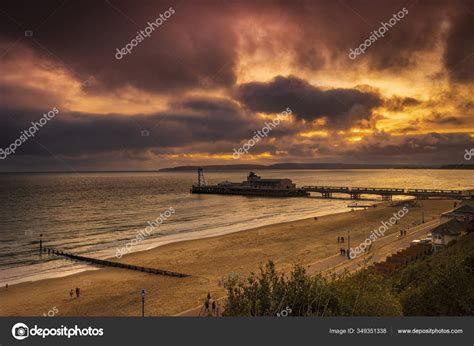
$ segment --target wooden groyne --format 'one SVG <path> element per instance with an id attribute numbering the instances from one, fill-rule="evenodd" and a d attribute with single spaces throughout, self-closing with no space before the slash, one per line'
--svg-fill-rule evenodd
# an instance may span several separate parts
<path id="1" fill-rule="evenodd" d="M 51 248 L 43 248 L 41 247 L 44 253 L 52 254 L 92 264 L 100 265 L 104 266 L 120 268 L 137 271 L 153 274 L 168 276 L 183 278 L 184 277 L 188 277 L 191 275 L 176 272 L 146 267 L 133 265 L 110 261 L 81 256 Z"/>

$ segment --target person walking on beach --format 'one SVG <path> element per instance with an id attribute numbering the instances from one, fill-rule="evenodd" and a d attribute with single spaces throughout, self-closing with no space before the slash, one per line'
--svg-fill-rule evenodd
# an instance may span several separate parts
<path id="1" fill-rule="evenodd" d="M 216 312 L 216 303 L 213 299 L 212 303 L 211 307 L 212 305 L 212 313 L 215 314 Z"/>
<path id="2" fill-rule="evenodd" d="M 199 315 L 201 315 L 202 311 L 203 310 L 204 310 L 204 314 L 207 313 L 209 313 L 210 310 L 209 309 L 210 302 L 211 296 L 209 292 L 208 293 L 203 306 Z"/>
<path id="3" fill-rule="evenodd" d="M 209 312 L 211 316 L 213 312 L 213 310 L 211 310 L 214 303 L 214 299 L 211 297 L 209 300 L 208 307 L 209 305 Z"/>
<path id="4" fill-rule="evenodd" d="M 72 300 L 73 297 L 73 293 L 74 295 L 73 290 L 72 288 L 69 293 Z"/>
<path id="5" fill-rule="evenodd" d="M 79 298 L 80 294 L 80 289 L 78 288 L 77 287 L 75 291 L 76 293 L 76 297 Z"/>
<path id="6" fill-rule="evenodd" d="M 404 236 L 408 235 L 407 234 L 407 231 L 405 229 L 404 231 Z"/>
<path id="7" fill-rule="evenodd" d="M 342 244 L 343 242 L 344 244 L 344 238 L 342 235 L 340 240 Z"/>

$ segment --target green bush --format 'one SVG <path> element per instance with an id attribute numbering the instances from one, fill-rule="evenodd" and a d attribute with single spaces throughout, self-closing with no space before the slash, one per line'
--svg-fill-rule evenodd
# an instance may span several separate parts
<path id="1" fill-rule="evenodd" d="M 320 275 L 314 276 L 307 276 L 304 268 L 297 265 L 288 277 L 277 273 L 273 262 L 269 261 L 264 267 L 260 268 L 259 276 L 253 273 L 245 280 L 241 281 L 235 277 L 229 279 L 226 285 L 228 296 L 224 314 L 228 316 L 275 316 L 289 307 L 292 316 L 351 316 L 355 315 L 370 316 L 389 316 L 401 314 L 401 306 L 384 284 L 380 277 L 370 272 L 363 272 L 353 275 L 345 274 L 338 278 L 326 279 Z"/>
<path id="2" fill-rule="evenodd" d="M 470 316 L 474 315 L 474 278 L 473 269 L 474 247 L 474 234 L 468 234 L 462 240 L 426 259 L 415 263 L 397 272 L 392 278 L 396 294 L 398 295 L 403 308 L 404 315 L 423 316 L 458 316 L 465 315 Z"/>
<path id="3" fill-rule="evenodd" d="M 224 314 L 228 316 L 276 316 L 288 307 L 291 311 L 290 316 L 396 316 L 400 315 L 415 316 L 474 316 L 474 233 L 470 233 L 454 244 L 426 259 L 420 260 L 384 277 L 369 268 L 353 274 L 345 273 L 341 275 L 327 278 L 320 275 L 312 276 L 307 275 L 303 267 L 296 265 L 290 275 L 278 274 L 272 260 L 262 267 L 258 274 L 252 273 L 248 278 L 241 280 L 237 277 L 230 278 L 226 285 L 228 296 Z"/>
<path id="4" fill-rule="evenodd" d="M 400 316 L 402 313 L 402 307 L 396 296 L 393 292 L 389 283 L 384 277 L 371 270 L 364 270 L 352 275 L 346 275 L 336 280 L 332 281 L 331 286 L 335 299 L 336 305 L 333 309 L 334 315 L 341 316 Z"/>

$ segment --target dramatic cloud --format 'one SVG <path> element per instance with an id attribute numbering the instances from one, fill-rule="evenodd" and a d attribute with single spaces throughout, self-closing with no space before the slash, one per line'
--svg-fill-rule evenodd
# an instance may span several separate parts
<path id="1" fill-rule="evenodd" d="M 409 97 L 404 97 L 406 98 L 400 97 L 395 96 L 385 101 L 384 100 L 384 105 L 388 110 L 393 111 L 403 111 L 406 107 L 410 107 L 419 105 L 421 102 L 413 98 Z"/>
<path id="2" fill-rule="evenodd" d="M 454 81 L 466 83 L 467 82 L 471 83 L 474 82 L 474 22 L 473 18 L 474 12 L 474 5 L 470 5 L 460 2 L 460 7 L 465 11 L 456 20 L 452 22 L 452 27 L 447 38 L 447 46 L 445 52 L 445 63 L 450 75 Z"/>
<path id="3" fill-rule="evenodd" d="M 459 125 L 463 124 L 463 120 L 457 117 L 451 116 L 450 115 L 444 116 L 442 114 L 434 112 L 431 117 L 424 119 L 425 122 L 439 124 L 444 125 L 448 124 L 453 125 Z"/>
<path id="4" fill-rule="evenodd" d="M 230 103 L 223 100 L 200 99 L 183 103 L 181 111 L 148 115 L 123 116 L 116 114 L 105 115 L 62 112 L 37 132 L 36 136 L 18 150 L 18 155 L 27 155 L 31 154 L 48 155 L 45 147 L 56 154 L 73 155 L 78 155 L 126 149 L 134 150 L 152 148 L 171 148 L 179 146 L 185 146 L 202 143 L 208 143 L 211 147 L 213 142 L 224 141 L 228 142 L 227 149 L 230 153 L 232 148 L 240 141 L 251 136 L 255 129 L 262 126 L 260 122 L 251 119 Z M 5 148 L 19 136 L 23 130 L 27 130 L 31 126 L 30 122 L 37 122 L 43 114 L 30 111 L 21 111 L 18 116 L 11 117 L 4 111 L 0 110 L 0 114 L 2 119 L 0 129 L 0 147 Z M 42 145 L 35 145 L 37 141 Z"/>
<path id="5" fill-rule="evenodd" d="M 235 79 L 233 68 L 236 58 L 235 50 L 237 37 L 229 25 L 227 16 L 222 16 L 222 7 L 190 2 L 175 8 L 175 13 L 145 39 L 134 48 L 132 53 L 119 60 L 115 58 L 117 48 L 121 49 L 134 38 L 151 23 L 174 4 L 169 1 L 142 2 L 122 1 L 88 1 L 80 3 L 65 3 L 54 1 L 35 2 L 27 1 L 23 5 L 17 2 L 2 4 L 2 9 L 10 16 L 1 21 L 0 31 L 7 34 L 2 38 L 15 40 L 20 30 L 33 29 L 32 38 L 24 37 L 20 43 L 35 49 L 42 55 L 62 64 L 80 79 L 94 78 L 103 89 L 120 88 L 129 85 L 142 89 L 165 93 L 179 89 L 199 86 L 200 79 L 211 76 L 218 77 L 212 80 L 219 85 L 232 84 Z M 54 17 L 48 18 L 48 14 L 54 13 Z"/>
<path id="6" fill-rule="evenodd" d="M 473 147 L 474 127 L 474 40 L 474 4 L 471 0 L 443 1 L 297 1 L 262 0 L 257 2 L 206 0 L 195 2 L 109 0 L 105 1 L 5 0 L 0 6 L 0 147 L 5 148 L 45 112 L 56 106 L 61 112 L 13 155 L 0 162 L 0 170 L 62 169 L 65 163 L 80 169 L 149 169 L 178 164 L 234 163 L 231 149 L 241 146 L 277 114 L 290 107 L 292 115 L 280 124 L 243 159 L 256 163 L 332 161 L 404 163 L 461 163 L 464 149 Z M 374 43 L 354 61 L 348 57 L 349 50 L 358 46 L 404 7 L 409 13 Z M 116 53 L 171 7 L 176 12 L 118 61 Z"/>
<path id="7" fill-rule="evenodd" d="M 286 77 L 279 76 L 267 83 L 261 83 L 257 82 L 244 84 L 238 87 L 237 98 L 253 111 L 268 113 L 278 113 L 290 106 L 296 118 L 311 121 L 324 117 L 329 128 L 348 128 L 364 120 L 369 121 L 372 115 L 372 109 L 382 104 L 378 95 L 368 92 L 364 92 L 354 89 L 337 89 L 323 90 L 295 77 Z"/>
<path id="8" fill-rule="evenodd" d="M 380 162 L 392 162 L 386 158 L 408 163 L 428 162 L 432 164 L 437 164 L 445 162 L 451 162 L 456 159 L 462 160 L 466 148 L 470 148 L 474 146 L 474 139 L 468 135 L 461 133 L 439 134 L 441 133 L 431 133 L 424 135 L 411 135 L 403 137 L 393 137 L 388 135 L 371 137 L 367 139 L 354 149 L 350 149 L 347 153 L 353 158 L 362 159 L 366 160 L 368 155 Z"/>

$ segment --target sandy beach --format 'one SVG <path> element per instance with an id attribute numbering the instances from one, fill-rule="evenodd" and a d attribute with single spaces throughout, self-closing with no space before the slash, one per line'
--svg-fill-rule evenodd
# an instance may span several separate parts
<path id="1" fill-rule="evenodd" d="M 308 267 L 338 253 L 340 246 L 336 241 L 338 236 L 346 237 L 349 229 L 351 233 L 351 244 L 359 245 L 372 230 L 379 227 L 382 221 L 386 221 L 402 207 L 388 201 L 373 208 L 319 217 L 316 221 L 312 218 L 267 226 L 216 237 L 169 244 L 151 250 L 125 255 L 120 262 L 180 272 L 193 275 L 187 278 L 175 278 L 142 273 L 116 268 L 103 268 L 60 278 L 23 283 L 0 289 L 0 316 L 41 316 L 54 308 L 57 316 L 139 316 L 141 312 L 140 289 L 146 289 L 146 301 L 145 316 L 175 315 L 202 304 L 207 292 L 218 298 L 226 293 L 218 282 L 232 272 L 245 276 L 270 259 L 276 262 L 278 270 L 289 271 L 296 262 Z M 424 221 L 434 220 L 443 212 L 453 208 L 453 200 L 423 200 Z M 422 207 L 413 207 L 399 222 L 388 230 L 385 236 L 398 233 L 401 228 L 414 227 L 422 222 Z M 78 287 L 82 290 L 80 298 L 70 298 L 69 291 Z"/>

